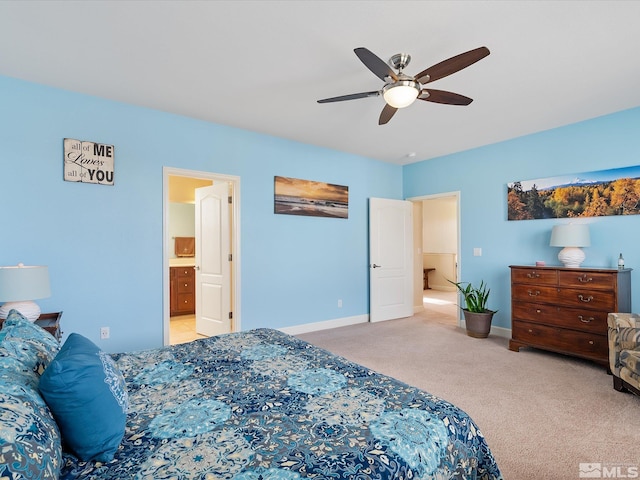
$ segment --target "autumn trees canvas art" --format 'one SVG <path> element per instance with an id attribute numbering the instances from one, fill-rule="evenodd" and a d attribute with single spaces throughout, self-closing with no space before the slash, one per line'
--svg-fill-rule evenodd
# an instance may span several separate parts
<path id="1" fill-rule="evenodd" d="M 517 220 L 555 218 L 566 218 L 623 215 L 635 215 L 640 213 L 640 166 L 629 167 L 592 172 L 569 176 L 562 176 L 526 181 L 519 181 L 508 184 L 507 198 L 508 210 L 508 220 Z"/>

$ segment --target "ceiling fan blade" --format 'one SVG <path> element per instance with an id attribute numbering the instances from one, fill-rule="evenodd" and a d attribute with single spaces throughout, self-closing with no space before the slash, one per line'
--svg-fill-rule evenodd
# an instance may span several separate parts
<path id="1" fill-rule="evenodd" d="M 390 118 L 391 119 L 398 109 L 387 104 L 386 103 L 383 109 L 379 118 L 379 125 L 383 125 L 389 122 Z"/>
<path id="2" fill-rule="evenodd" d="M 489 48 L 483 46 L 458 55 L 450 58 L 428 68 L 415 76 L 416 81 L 425 84 L 442 78 L 457 72 L 475 63 L 490 54 Z"/>
<path id="3" fill-rule="evenodd" d="M 346 95 L 328 98 L 317 100 L 318 103 L 326 103 L 343 101 L 364 98 L 377 96 L 381 95 L 379 91 L 372 91 L 368 92 L 365 92 Z"/>
<path id="4" fill-rule="evenodd" d="M 364 65 L 383 81 L 386 81 L 386 77 L 390 77 L 395 81 L 397 81 L 398 77 L 384 61 L 364 47 L 354 48 L 354 51 Z"/>
<path id="5" fill-rule="evenodd" d="M 470 104 L 474 99 L 455 93 L 446 91 L 430 89 L 423 89 L 417 99 L 436 103 L 454 105 L 460 105 L 465 106 Z"/>

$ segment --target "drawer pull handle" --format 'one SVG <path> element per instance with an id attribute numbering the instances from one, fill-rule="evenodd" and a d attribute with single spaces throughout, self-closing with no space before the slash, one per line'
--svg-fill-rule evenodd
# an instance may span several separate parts
<path id="1" fill-rule="evenodd" d="M 593 296 L 591 295 L 585 298 L 581 293 L 578 297 L 582 302 L 587 303 L 591 302 L 593 300 Z"/>
<path id="2" fill-rule="evenodd" d="M 592 341 L 591 339 L 589 342 L 590 345 L 593 345 L 594 343 L 593 339 Z"/>
<path id="3" fill-rule="evenodd" d="M 183 285 L 186 287 L 189 285 L 186 283 Z"/>
<path id="4" fill-rule="evenodd" d="M 536 290 L 535 293 L 531 290 L 528 290 L 528 295 L 531 297 L 539 296 L 540 295 L 540 291 Z"/>
<path id="5" fill-rule="evenodd" d="M 583 276 L 578 277 L 578 281 L 582 283 L 588 283 L 594 280 L 593 279 L 592 277 L 587 277 L 587 275 L 585 274 L 581 275 Z"/>
<path id="6" fill-rule="evenodd" d="M 542 312 L 540 311 L 542 310 L 538 309 L 537 308 L 536 313 L 540 314 Z"/>
<path id="7" fill-rule="evenodd" d="M 532 329 L 528 329 L 529 334 L 530 333 L 533 333 L 533 330 Z"/>
<path id="8" fill-rule="evenodd" d="M 578 317 L 581 322 L 585 323 L 589 323 L 595 320 L 594 317 L 590 317 L 587 319 L 586 319 L 581 315 L 578 316 Z"/>
<path id="9" fill-rule="evenodd" d="M 530 278 L 539 278 L 540 276 L 539 274 L 534 271 L 535 272 L 529 273 L 527 273 L 527 277 Z"/>

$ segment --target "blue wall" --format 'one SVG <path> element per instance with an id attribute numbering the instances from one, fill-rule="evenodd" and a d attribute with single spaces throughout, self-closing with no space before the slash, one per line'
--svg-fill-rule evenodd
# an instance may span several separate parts
<path id="1" fill-rule="evenodd" d="M 367 202 L 369 197 L 402 198 L 402 167 L 382 162 L 214 124 L 11 79 L 0 76 L 0 190 L 2 194 L 0 217 L 5 224 L 0 240 L 0 265 L 49 265 L 53 296 L 39 301 L 43 311 L 63 311 L 63 331 L 83 334 L 109 352 L 162 346 L 163 325 L 162 172 L 164 166 L 240 176 L 241 182 L 242 328 L 290 326 L 368 313 L 368 265 Z M 348 220 L 277 215 L 273 214 L 273 185 L 276 174 L 349 186 L 349 216 Z M 63 182 L 63 137 L 115 145 L 115 186 Z M 111 339 L 99 340 L 100 326 L 111 326 Z M 343 308 L 337 308 L 337 299 L 343 299 Z"/>
<path id="2" fill-rule="evenodd" d="M 461 268 L 463 281 L 486 280 L 492 288 L 491 307 L 500 310 L 494 324 L 510 329 L 509 264 L 531 264 L 539 259 L 557 265 L 557 249 L 547 246 L 551 229 L 559 220 L 506 221 L 506 183 L 557 175 L 635 165 L 640 157 L 640 109 L 634 109 L 525 137 L 403 167 L 206 122 L 0 77 L 0 206 L 4 229 L 0 239 L 0 265 L 27 264 L 49 265 L 53 296 L 39 301 L 44 311 L 64 310 L 63 330 L 83 333 L 109 352 L 162 346 L 162 203 L 162 170 L 163 166 L 241 176 L 242 328 L 281 327 L 368 314 L 368 268 L 367 201 L 368 197 L 407 198 L 452 191 L 461 191 Z M 349 220 L 273 215 L 273 177 L 278 175 L 349 185 Z M 592 243 L 584 265 L 612 267 L 620 251 L 632 269 L 639 261 L 640 216 L 590 218 Z M 115 187 L 62 181 L 62 142 L 64 137 L 115 145 Z M 640 283 L 633 274 L 633 306 L 640 307 Z M 100 341 L 99 327 L 111 326 L 111 340 Z M 474 246 L 483 248 L 482 257 L 472 256 Z M 337 308 L 337 299 L 343 299 L 343 308 Z"/>
<path id="3" fill-rule="evenodd" d="M 640 164 L 640 107 L 617 113 L 492 145 L 405 166 L 403 170 L 403 190 L 405 198 L 460 190 L 461 232 L 461 280 L 472 282 L 487 281 L 492 289 L 489 306 L 500 311 L 494 319 L 494 325 L 510 328 L 510 276 L 509 265 L 531 265 L 540 259 L 551 265 L 559 265 L 557 258 L 558 248 L 548 246 L 552 227 L 567 220 L 541 220 L 507 221 L 506 195 L 508 183 Z M 615 268 L 618 255 L 622 252 L 627 267 L 640 269 L 640 250 L 637 243 L 640 238 L 640 216 L 622 217 L 593 217 L 584 220 L 590 224 L 591 247 L 584 249 L 586 256 L 583 266 Z M 632 304 L 635 311 L 640 307 L 640 281 L 637 270 L 632 275 Z M 482 247 L 482 257 L 473 257 L 473 247 Z"/>

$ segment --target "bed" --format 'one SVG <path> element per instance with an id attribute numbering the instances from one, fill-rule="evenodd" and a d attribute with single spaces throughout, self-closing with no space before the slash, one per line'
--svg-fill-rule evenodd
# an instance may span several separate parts
<path id="1" fill-rule="evenodd" d="M 121 437 L 116 436 L 110 459 L 81 461 L 73 448 L 47 454 L 56 461 L 37 477 L 17 474 L 0 470 L 7 478 L 44 478 L 113 480 L 134 479 L 322 479 L 502 479 L 499 468 L 480 430 L 466 413 L 444 400 L 276 330 L 256 329 L 153 350 L 110 355 L 91 353 L 123 380 L 126 391 L 119 390 L 117 409 L 124 406 Z M 46 404 L 54 420 L 50 435 L 66 446 L 64 421 L 44 385 L 46 371 L 53 372 L 55 359 L 64 356 L 61 348 L 51 359 L 40 358 L 36 365 L 26 366 L 37 373 L 27 383 L 39 382 L 40 399 L 28 395 L 37 415 L 46 416 Z M 100 422 L 100 417 L 109 415 L 102 405 L 83 420 L 88 426 Z M 0 432 L 7 417 L 0 394 Z M 97 428 L 99 434 L 118 422 L 107 418 L 106 427 Z M 16 381 L 16 373 L 6 374 L 4 380 Z M 0 368 L 5 354 L 0 343 Z M 9 461 L 6 447 L 0 458 Z M 80 409 L 71 410 L 74 422 Z M 67 382 L 66 387 L 89 382 Z M 14 458 L 18 449 L 14 435 Z M 107 384 L 112 383 L 103 378 L 101 389 Z M 0 452 L 4 442 L 0 433 Z"/>

